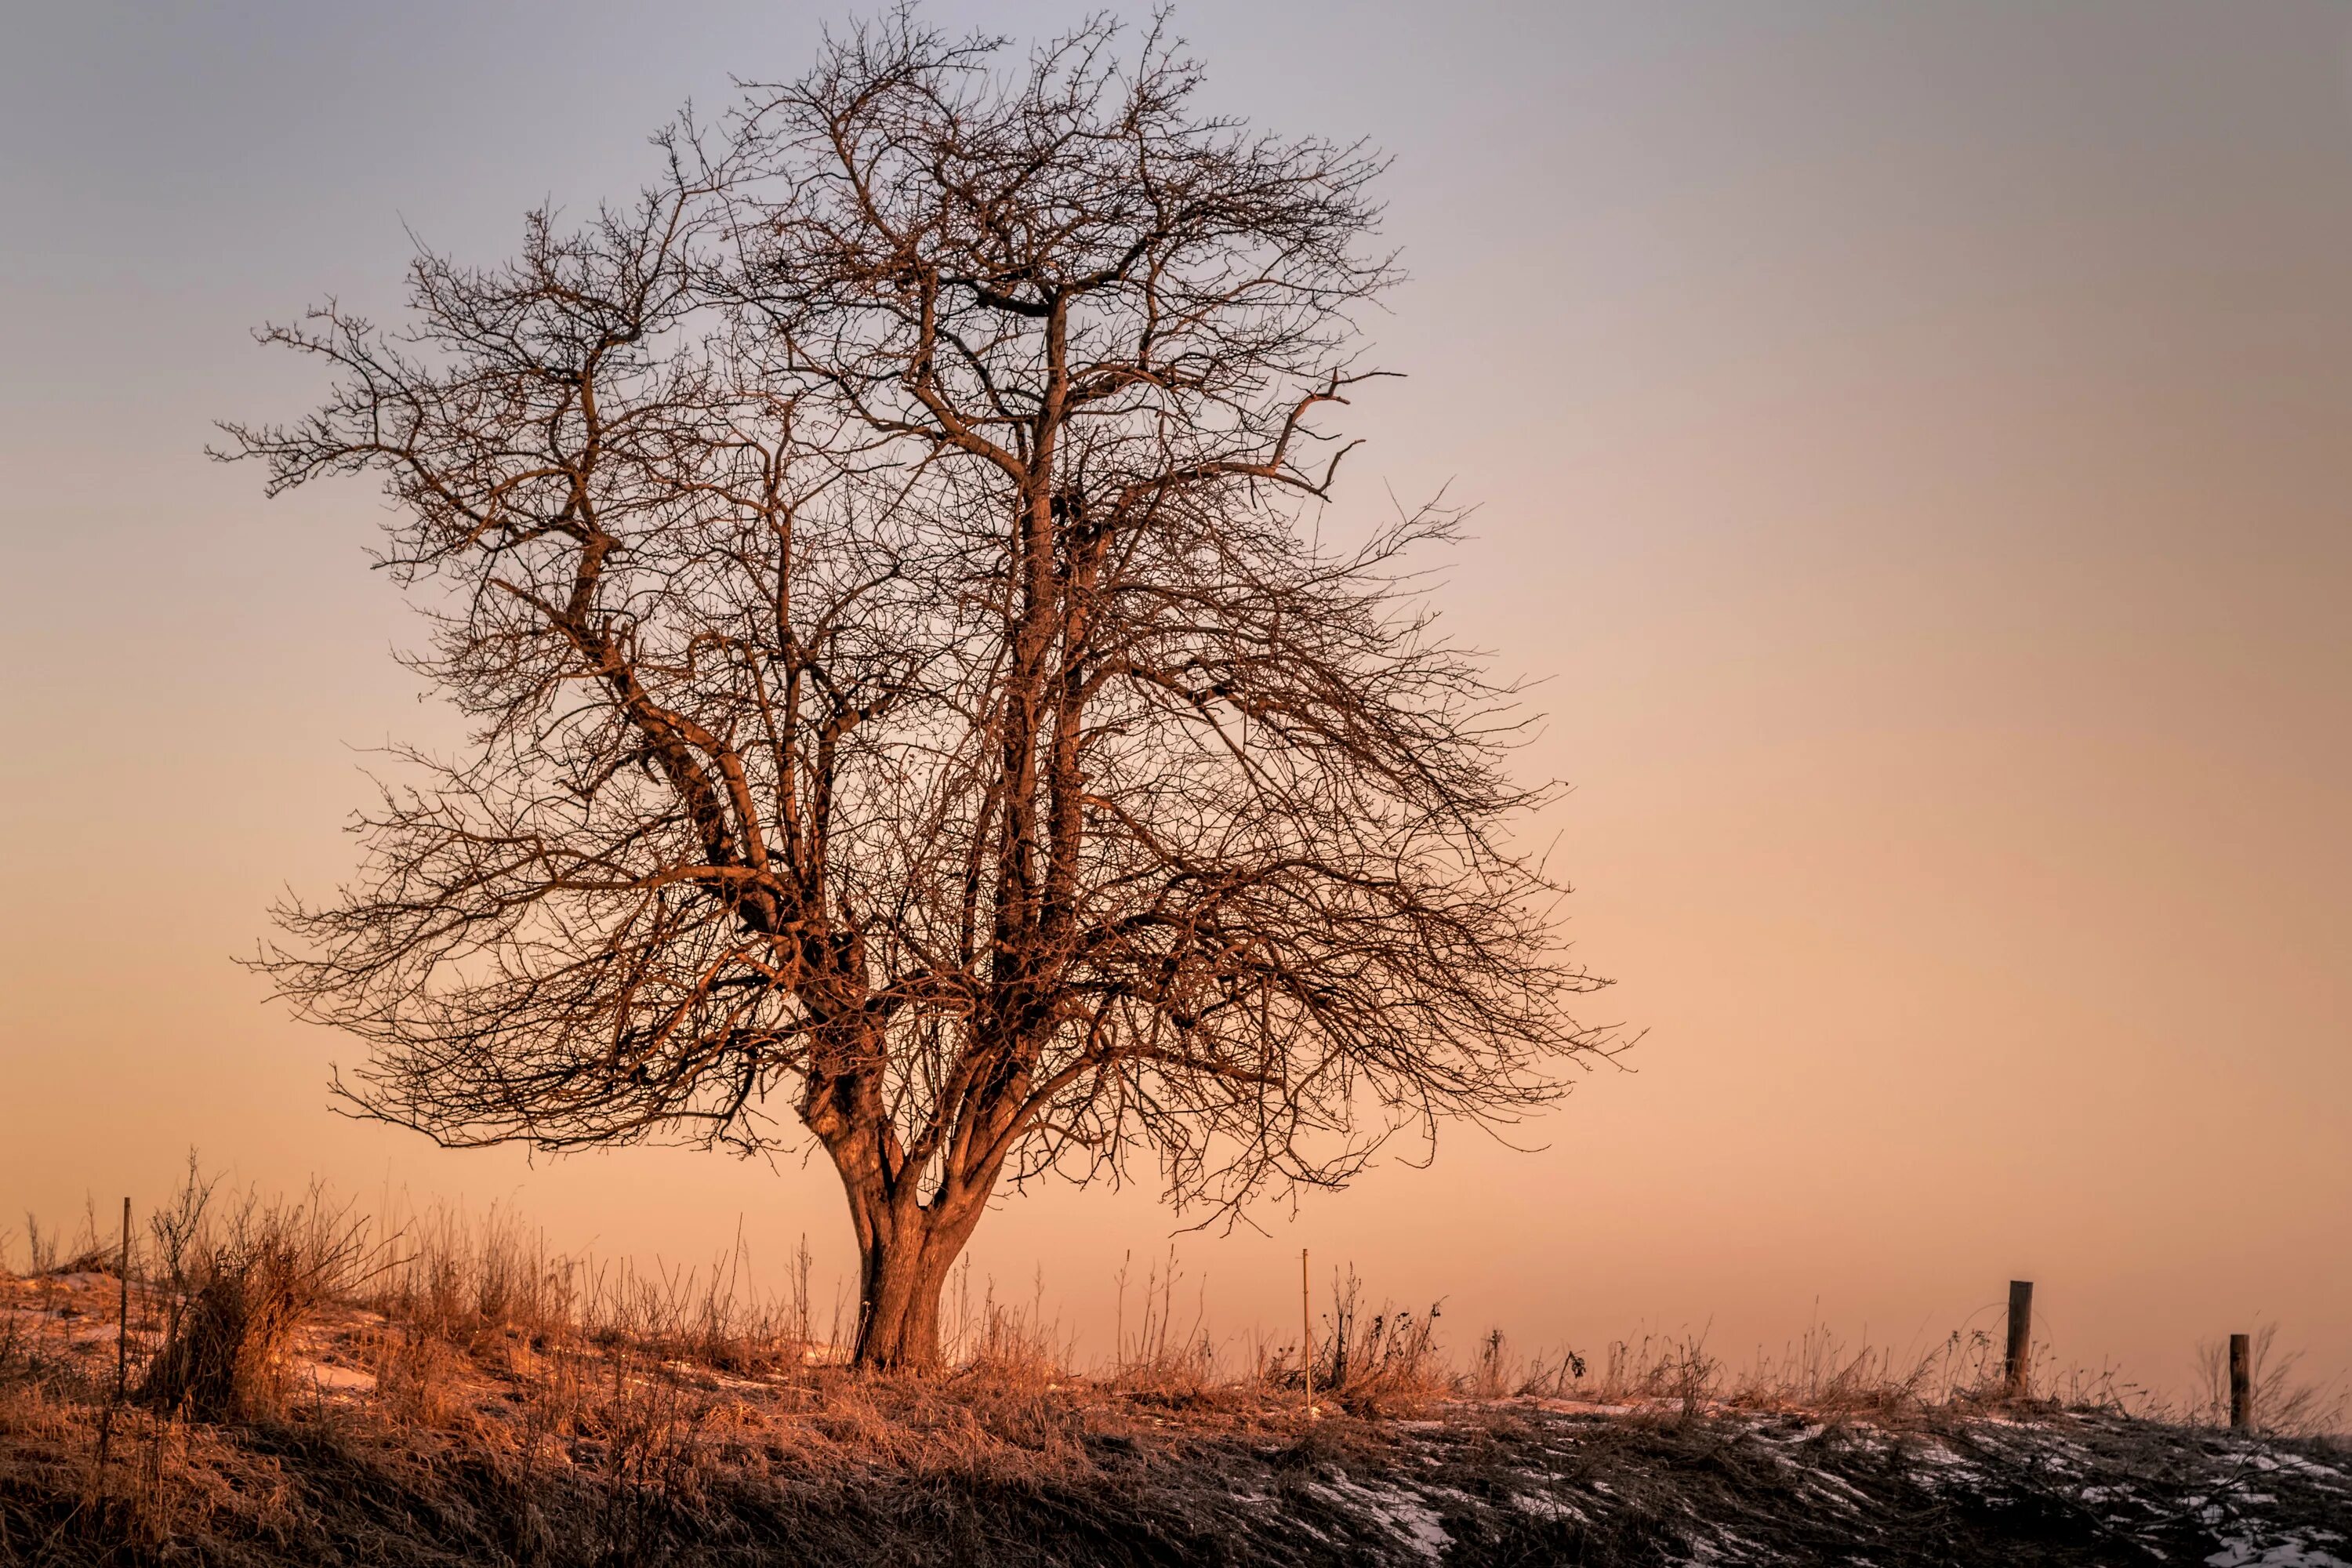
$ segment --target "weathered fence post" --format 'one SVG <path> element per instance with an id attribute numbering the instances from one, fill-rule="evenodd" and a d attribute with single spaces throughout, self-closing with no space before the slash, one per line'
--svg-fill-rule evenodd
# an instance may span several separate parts
<path id="1" fill-rule="evenodd" d="M 2009 1398 L 2022 1398 L 2028 1392 L 2030 1360 L 2032 1283 L 2027 1280 L 2011 1280 L 2010 1288 L 2004 1376 L 2004 1390 Z"/>
<path id="2" fill-rule="evenodd" d="M 1314 1412 L 1312 1386 L 1313 1381 L 1310 1293 L 1308 1280 L 1308 1251 L 1302 1247 L 1301 1258 L 1302 1305 L 1302 1330 L 1301 1356 L 1305 1415 L 1310 1419 Z"/>
<path id="3" fill-rule="evenodd" d="M 127 1332 L 129 1300 L 129 1273 L 131 1256 L 131 1199 L 126 1195 L 123 1200 L 121 1250 L 118 1267 L 120 1302 L 118 1328 L 118 1374 L 114 1398 L 118 1403 L 123 1398 L 127 1386 Z"/>
<path id="4" fill-rule="evenodd" d="M 2234 1333 L 2230 1336 L 2229 1357 L 2231 1426 L 2234 1431 L 2252 1432 L 2253 1422 L 2250 1335 L 2243 1333 Z"/>
<path id="5" fill-rule="evenodd" d="M 127 1337 L 129 1298 L 130 1234 L 131 1213 L 131 1198 L 124 1196 L 121 1240 L 118 1264 L 120 1310 L 118 1324 L 118 1358 L 117 1379 L 111 1396 L 101 1413 L 97 1447 L 98 1484 L 102 1491 L 105 1485 L 112 1422 L 117 1408 L 123 1402 L 127 1386 Z"/>

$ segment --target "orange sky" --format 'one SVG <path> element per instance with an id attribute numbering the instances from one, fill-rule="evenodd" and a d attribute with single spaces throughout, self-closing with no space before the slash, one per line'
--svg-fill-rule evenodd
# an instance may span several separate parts
<path id="1" fill-rule="evenodd" d="M 1414 277 L 1378 328 L 1378 358 L 1412 374 L 1362 402 L 1352 509 L 1443 486 L 1482 509 L 1440 602 L 1510 670 L 1541 675 L 1549 723 L 1527 764 L 1578 786 L 1550 816 L 1581 956 L 1622 983 L 1603 1009 L 1650 1032 L 1625 1073 L 1599 1072 L 1516 1153 L 1465 1133 L 1425 1173 L 1390 1167 L 1254 1235 L 1179 1241 L 1219 1331 L 1285 1323 L 1301 1244 L 1403 1301 L 1441 1296 L 1457 1345 L 1493 1322 L 1530 1347 L 1690 1327 L 1735 1361 L 1821 1320 L 1900 1347 L 1994 1319 L 2006 1279 L 2030 1276 L 2062 1354 L 2178 1385 L 2198 1341 L 2272 1320 L 2325 1372 L 2352 1370 L 2352 824 L 2343 787 L 2352 759 L 2352 12 L 2326 5 L 1490 7 L 1186 6 L 1219 102 L 1287 130 L 1369 134 L 1395 153 L 1391 228 Z M 698 1261 L 744 1232 L 775 1274 L 804 1229 L 826 1277 L 852 1257 L 828 1173 L 646 1150 L 530 1165 L 517 1152 L 457 1155 L 326 1112 L 322 1076 L 351 1044 L 286 1022 L 236 967 L 281 883 L 323 890 L 350 863 L 337 826 L 364 789 L 354 748 L 446 732 L 386 653 L 410 633 L 391 588 L 363 569 L 377 501 L 358 485 L 264 506 L 253 474 L 202 462 L 207 418 L 294 412 L 316 387 L 243 334 L 326 293 L 386 310 L 411 226 L 463 255 L 502 254 L 526 205 L 626 189 L 669 108 L 805 60 L 814 20 L 708 0 L 651 36 L 623 9 L 430 6 L 333 20 L 296 5 L 54 7 L 1 62 L 0 520 L 9 560 L 0 795 L 0 1215 L 156 1198 L 190 1145 L 248 1179 L 518 1205 L 562 1244 Z M 1163 1247 L 1170 1221 L 1136 1190 L 1010 1201 L 978 1234 L 978 1269 L 1026 1296 L 1031 1279 L 1099 1348 L 1121 1254 Z"/>

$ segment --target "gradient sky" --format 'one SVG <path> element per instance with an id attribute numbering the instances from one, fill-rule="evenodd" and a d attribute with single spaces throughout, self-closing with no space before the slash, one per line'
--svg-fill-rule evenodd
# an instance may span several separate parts
<path id="1" fill-rule="evenodd" d="M 1178 1241 L 1219 1334 L 1288 1322 L 1300 1245 L 1402 1301 L 1442 1297 L 1457 1347 L 1493 1323 L 1528 1347 L 1690 1328 L 1735 1362 L 1821 1321 L 1899 1349 L 1996 1321 L 2006 1279 L 2029 1276 L 2061 1355 L 2177 1387 L 2200 1341 L 2269 1321 L 2331 1376 L 2352 1364 L 2352 9 L 2337 4 L 1279 5 L 1192 0 L 1177 22 L 1209 63 L 1213 102 L 1281 130 L 1368 136 L 1394 153 L 1390 231 L 1413 276 L 1377 327 L 1377 358 L 1411 374 L 1362 400 L 1350 509 L 1449 489 L 1481 509 L 1439 602 L 1509 670 L 1540 677 L 1549 722 L 1526 766 L 1578 786 L 1550 816 L 1581 958 L 1621 982 L 1598 1010 L 1649 1031 L 1625 1072 L 1599 1071 L 1516 1152 L 1471 1133 L 1240 1236 Z M 323 1076 L 354 1044 L 287 1021 L 237 968 L 280 885 L 323 891 L 348 868 L 364 747 L 448 731 L 387 655 L 411 627 L 363 557 L 382 504 L 365 482 L 263 504 L 257 473 L 202 459 L 211 418 L 294 414 L 321 385 L 246 335 L 325 296 L 390 315 L 411 228 L 465 258 L 506 254 L 527 205 L 628 193 L 649 165 L 643 138 L 682 101 L 799 70 L 830 7 L 740 4 L 49 4 L 13 5 L 0 66 L 0 1215 L 157 1200 L 190 1145 L 245 1180 L 518 1207 L 562 1245 L 699 1262 L 743 1233 L 774 1274 L 805 1230 L 824 1279 L 854 1258 L 831 1173 L 655 1150 L 530 1163 L 518 1152 L 454 1154 L 326 1110 Z M 1164 1248 L 1171 1221 L 1134 1189 L 1011 1200 L 978 1232 L 976 1267 L 1102 1347 L 1120 1257 Z M 1076 6 L 937 5 L 934 19 L 1046 32 Z"/>

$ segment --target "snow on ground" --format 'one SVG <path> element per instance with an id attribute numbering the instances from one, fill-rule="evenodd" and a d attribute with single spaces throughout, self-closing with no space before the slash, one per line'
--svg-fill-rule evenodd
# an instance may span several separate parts
<path id="1" fill-rule="evenodd" d="M 2352 1568 L 2345 1560 L 2310 1542 L 2321 1537 L 2339 1541 L 2343 1538 L 2326 1531 L 2308 1533 L 2297 1532 L 2267 1548 L 2258 1548 L 2252 1535 L 2230 1540 L 2223 1549 L 2203 1559 L 2210 1568 Z"/>

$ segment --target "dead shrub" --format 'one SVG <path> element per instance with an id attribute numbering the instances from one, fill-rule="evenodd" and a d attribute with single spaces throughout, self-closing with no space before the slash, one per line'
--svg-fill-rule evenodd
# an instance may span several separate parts
<path id="1" fill-rule="evenodd" d="M 1334 1286 L 1332 1311 L 1325 1320 L 1329 1328 L 1318 1360 L 1316 1384 L 1354 1415 L 1368 1415 L 1394 1412 L 1448 1392 L 1454 1381 L 1435 1342 L 1435 1326 L 1443 1303 L 1433 1303 L 1424 1315 L 1387 1306 L 1368 1316 L 1362 1309 L 1360 1282 L 1351 1266 Z"/>
<path id="2" fill-rule="evenodd" d="M 306 1315 L 352 1289 L 363 1256 L 362 1228 L 341 1209 L 329 1206 L 316 1187 L 303 1203 L 289 1205 L 248 1196 L 225 1219 L 215 1213 L 213 1184 L 192 1166 L 174 1204 L 152 1222 L 166 1309 L 163 1344 L 146 1368 L 138 1396 L 165 1412 L 214 1421 L 247 1419 L 277 1413 L 286 1397 L 286 1351 Z"/>

